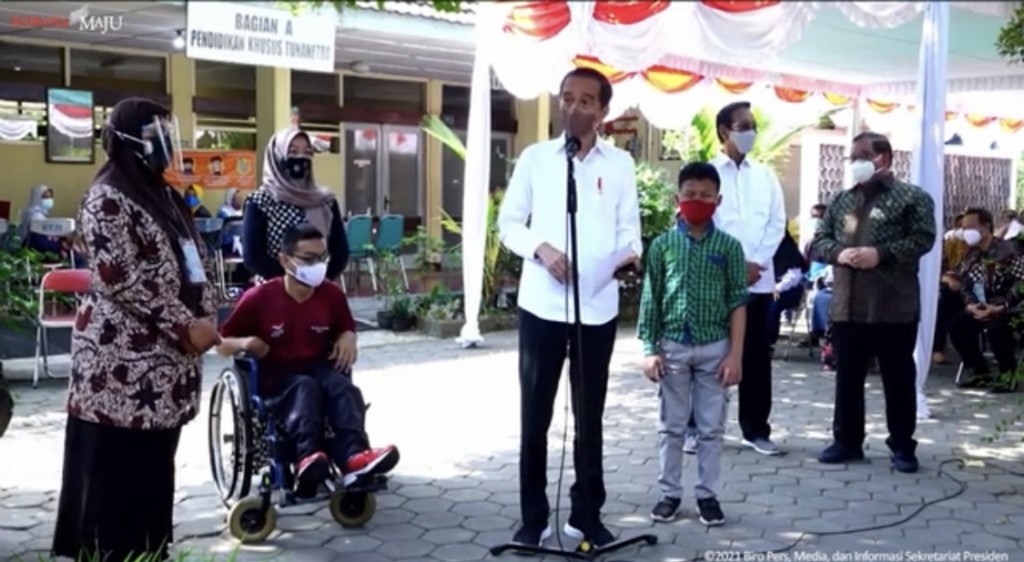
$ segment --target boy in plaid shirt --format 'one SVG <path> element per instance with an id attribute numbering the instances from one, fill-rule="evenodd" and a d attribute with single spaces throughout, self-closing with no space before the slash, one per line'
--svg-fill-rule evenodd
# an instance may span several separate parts
<path id="1" fill-rule="evenodd" d="M 720 178 L 713 164 L 689 163 L 680 170 L 678 183 L 679 227 L 657 237 L 649 248 L 637 330 L 645 353 L 644 375 L 659 386 L 659 485 L 663 496 L 650 513 L 653 520 L 666 522 L 674 520 L 680 508 L 682 492 L 683 446 L 691 411 L 697 425 L 698 484 L 695 488 L 698 514 L 702 523 L 709 526 L 723 524 L 725 519 L 716 496 L 725 421 L 729 396 L 728 388 L 739 383 L 746 316 L 747 284 L 746 264 L 741 242 L 713 226 L 712 218 L 720 202 Z"/>

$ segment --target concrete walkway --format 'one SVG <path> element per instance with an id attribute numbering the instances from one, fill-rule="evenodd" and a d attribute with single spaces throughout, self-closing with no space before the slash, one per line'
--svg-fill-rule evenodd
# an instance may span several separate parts
<path id="1" fill-rule="evenodd" d="M 728 524 L 708 530 L 694 520 L 692 497 L 686 497 L 684 518 L 672 524 L 653 525 L 646 515 L 656 498 L 656 405 L 654 388 L 639 375 L 640 354 L 631 333 L 622 335 L 615 355 L 606 416 L 605 467 L 609 498 L 604 510 L 606 522 L 623 535 L 654 531 L 661 539 L 657 547 L 629 550 L 608 559 L 669 562 L 691 559 L 705 551 L 729 551 L 733 557 L 707 559 L 742 560 L 742 552 L 786 547 L 808 532 L 795 551 L 810 553 L 994 552 L 988 560 L 1019 560 L 1024 534 L 1024 477 L 1007 474 L 1000 466 L 1024 473 L 1020 425 L 993 444 L 982 443 L 996 424 L 1021 408 L 1018 396 L 992 396 L 953 389 L 949 372 L 935 375 L 930 392 L 934 418 L 919 424 L 921 472 L 913 476 L 894 473 L 887 462 L 879 379 L 869 376 L 869 463 L 846 466 L 822 466 L 813 459 L 829 436 L 833 377 L 797 352 L 791 362 L 776 362 L 774 435 L 789 454 L 771 459 L 739 447 L 736 424 L 730 423 L 723 460 L 722 501 Z M 514 334 L 489 334 L 486 349 L 461 350 L 452 342 L 366 333 L 356 378 L 371 403 L 369 430 L 375 441 L 399 443 L 403 457 L 390 490 L 379 495 L 379 511 L 365 529 L 345 530 L 333 523 L 325 506 L 312 505 L 280 513 L 277 531 L 266 544 L 239 549 L 238 560 L 381 562 L 400 560 L 456 562 L 489 559 L 487 548 L 509 538 L 518 518 L 517 491 L 518 391 Z M 50 546 L 61 463 L 64 384 L 50 383 L 35 391 L 26 385 L 15 387 L 18 402 L 14 423 L 0 443 L 0 560 L 35 560 Z M 209 475 L 205 412 L 185 430 L 178 457 L 177 549 L 208 553 L 224 558 L 238 547 L 223 534 L 225 511 L 216 499 Z M 552 499 L 559 465 L 563 421 L 561 396 L 551 436 L 550 473 Z M 936 474 L 943 460 L 963 456 L 989 458 L 985 463 L 942 465 L 949 475 Z M 955 477 L 968 487 L 954 499 L 926 507 L 910 521 L 898 524 L 925 504 L 959 491 Z M 207 389 L 226 362 L 211 357 L 206 372 Z M 687 458 L 686 482 L 693 483 L 695 464 Z M 870 526 L 884 527 L 870 532 L 842 533 Z M 573 481 L 570 468 L 563 491 Z"/>

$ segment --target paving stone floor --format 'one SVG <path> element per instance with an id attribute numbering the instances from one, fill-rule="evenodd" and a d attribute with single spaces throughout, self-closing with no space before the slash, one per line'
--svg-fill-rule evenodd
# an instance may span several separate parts
<path id="1" fill-rule="evenodd" d="M 829 435 L 833 377 L 800 353 L 775 364 L 774 432 L 787 455 L 771 458 L 740 448 L 734 420 L 728 427 L 720 498 L 728 520 L 725 526 L 708 530 L 693 519 L 692 498 L 686 498 L 684 517 L 675 523 L 652 525 L 646 514 L 656 498 L 656 405 L 654 388 L 639 375 L 640 353 L 631 333 L 623 333 L 615 355 L 606 416 L 605 466 L 608 497 L 604 520 L 623 536 L 652 531 L 661 539 L 656 547 L 628 549 L 607 560 L 683 561 L 709 550 L 733 554 L 708 560 L 742 560 L 742 552 L 781 548 L 810 532 L 796 548 L 775 560 L 796 560 L 794 553 L 853 553 L 847 560 L 871 560 L 855 552 L 892 553 L 901 551 L 995 553 L 989 560 L 1020 560 L 1024 535 L 1024 455 L 1021 426 L 1015 426 L 992 445 L 982 442 L 995 425 L 1021 408 L 1020 396 L 993 396 L 953 389 L 950 373 L 938 372 L 929 391 L 934 417 L 919 424 L 921 473 L 910 476 L 892 472 L 887 461 L 879 379 L 869 376 L 869 463 L 846 466 L 822 466 L 813 460 Z M 307 505 L 280 513 L 277 532 L 263 545 L 239 549 L 238 560 L 381 562 L 399 560 L 455 562 L 490 559 L 487 548 L 509 538 L 518 518 L 517 473 L 518 399 L 514 333 L 490 334 L 486 349 L 460 350 L 451 342 L 408 336 L 397 340 L 380 335 L 365 339 L 356 376 L 370 403 L 369 432 L 376 441 L 399 443 L 403 457 L 389 491 L 379 494 L 379 512 L 364 529 L 342 529 L 332 521 L 325 505 Z M 35 560 L 50 547 L 61 463 L 63 383 L 52 383 L 33 390 L 27 384 L 15 387 L 18 402 L 15 420 L 0 444 L 0 560 Z M 185 430 L 178 457 L 177 550 L 199 552 L 224 559 L 239 547 L 223 532 L 225 515 L 210 481 L 205 411 Z M 936 472 L 944 458 L 985 458 L 984 462 L 944 467 L 969 488 L 954 499 L 927 507 L 911 521 L 889 527 L 929 502 L 956 492 L 960 485 Z M 562 416 L 560 407 L 550 436 L 551 496 L 560 458 Z M 207 389 L 226 362 L 214 356 L 206 366 Z M 829 534 L 871 526 L 888 527 L 854 534 Z M 687 482 L 693 482 L 695 463 L 687 458 Z M 1023 473 L 1014 477 L 1000 467 Z"/>

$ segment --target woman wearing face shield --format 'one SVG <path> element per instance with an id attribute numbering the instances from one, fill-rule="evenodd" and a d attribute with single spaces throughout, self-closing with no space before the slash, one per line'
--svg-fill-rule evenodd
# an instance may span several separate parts
<path id="1" fill-rule="evenodd" d="M 69 388 L 63 476 L 52 553 L 75 559 L 123 560 L 147 554 L 156 560 L 165 559 L 172 538 L 175 479 L 174 460 L 182 426 L 195 417 L 199 409 L 203 354 L 220 341 L 214 322 L 216 292 L 203 270 L 204 245 L 194 227 L 183 199 L 163 178 L 172 157 L 170 111 L 147 99 L 125 99 L 115 106 L 101 138 L 108 157 L 83 199 L 79 214 L 82 242 L 90 257 L 92 291 L 80 304 L 72 337 L 72 372 Z"/>
<path id="2" fill-rule="evenodd" d="M 330 258 L 326 275 L 328 279 L 337 280 L 346 266 L 349 252 L 343 219 L 336 199 L 333 194 L 315 183 L 312 171 L 313 151 L 308 134 L 298 129 L 286 129 L 275 134 L 266 147 L 263 166 L 263 185 L 245 201 L 243 216 L 243 257 L 247 269 L 265 279 L 279 277 L 285 273 L 278 259 L 284 234 L 300 223 L 310 222 L 327 237 Z"/>

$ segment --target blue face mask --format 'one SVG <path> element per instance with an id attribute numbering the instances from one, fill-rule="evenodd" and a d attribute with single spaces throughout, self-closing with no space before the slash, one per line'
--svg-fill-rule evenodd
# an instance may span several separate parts
<path id="1" fill-rule="evenodd" d="M 186 204 L 191 208 L 199 206 L 200 202 L 197 196 L 193 195 L 186 195 L 185 200 Z"/>
<path id="2" fill-rule="evenodd" d="M 51 210 L 54 205 L 54 200 L 51 196 L 47 198 L 40 199 L 40 207 L 45 210 Z"/>

